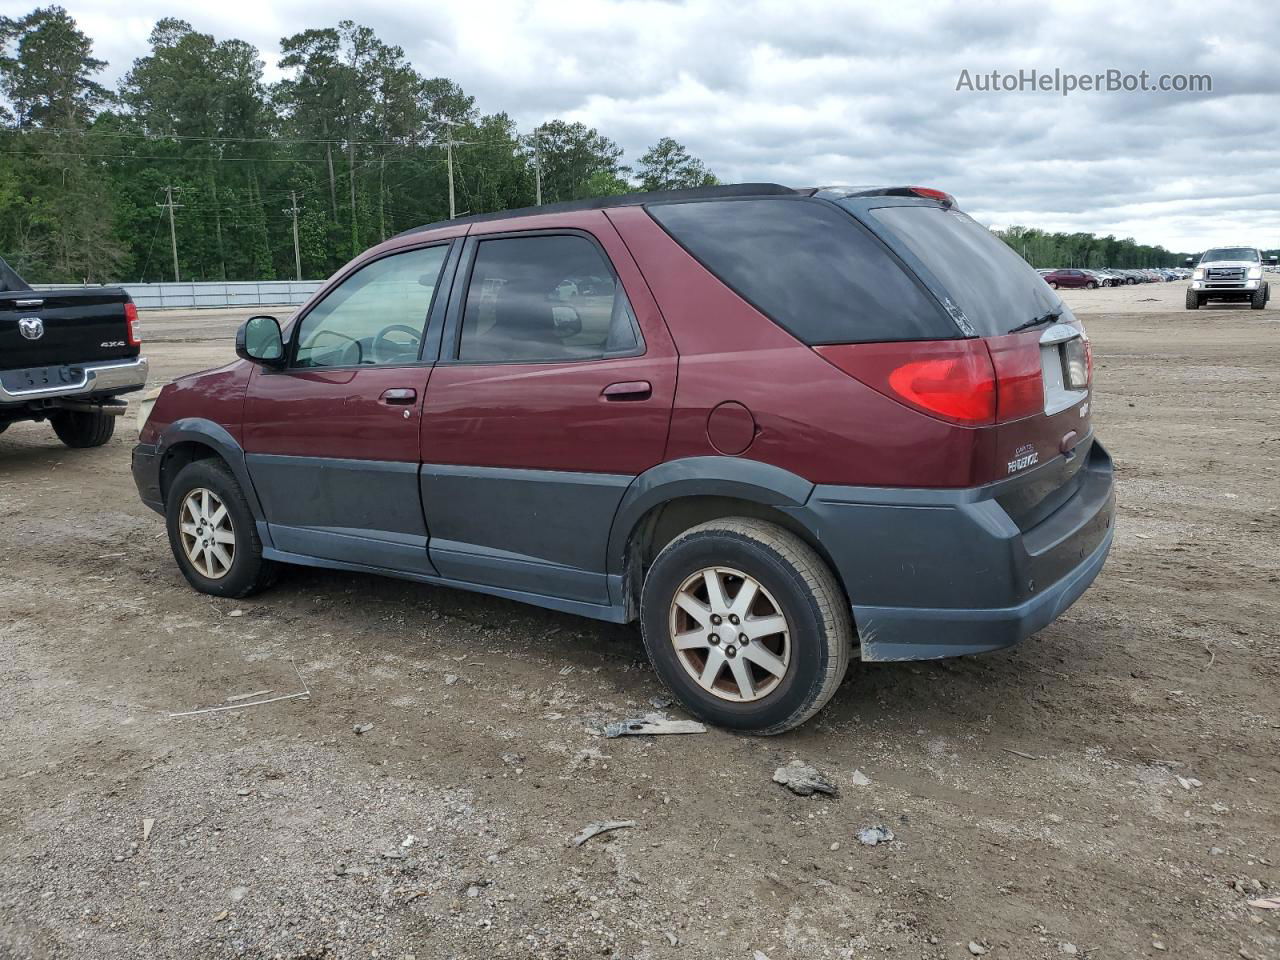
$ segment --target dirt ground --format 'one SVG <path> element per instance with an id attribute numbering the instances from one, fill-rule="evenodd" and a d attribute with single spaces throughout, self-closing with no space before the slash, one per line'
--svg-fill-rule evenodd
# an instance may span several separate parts
<path id="1" fill-rule="evenodd" d="M 14 426 L 0 440 L 0 956 L 103 958 L 754 958 L 1205 957 L 1280 958 L 1280 912 L 1250 908 L 1247 900 L 1280 894 L 1280 415 L 1280 298 L 1261 314 L 1233 306 L 1184 311 L 1182 282 L 1065 294 L 1089 327 L 1098 361 L 1095 425 L 1117 460 L 1120 512 L 1114 551 L 1097 584 L 1062 619 L 1015 649 L 984 657 L 918 664 L 857 664 L 828 708 L 802 729 L 770 740 L 724 734 L 604 740 L 602 724 L 646 712 L 663 691 L 645 663 L 637 632 L 475 595 L 365 576 L 295 568 L 269 593 L 234 603 L 194 594 L 176 570 L 159 519 L 139 503 L 129 474 L 132 416 L 105 449 L 68 451 L 43 424 Z M 229 359 L 237 312 L 146 315 L 154 382 Z M 770 781 L 775 768 L 796 757 L 814 764 L 840 784 L 839 798 L 797 797 Z M 298 668 L 313 698 L 176 720 L 168 713 L 221 704 L 237 694 L 299 691 Z M 569 847 L 586 823 L 630 819 L 636 826 Z M 855 837 L 867 825 L 890 827 L 897 840 L 869 848 Z"/>

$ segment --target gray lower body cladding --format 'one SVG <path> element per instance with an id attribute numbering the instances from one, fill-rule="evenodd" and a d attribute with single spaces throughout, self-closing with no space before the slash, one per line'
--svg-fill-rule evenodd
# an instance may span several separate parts
<path id="1" fill-rule="evenodd" d="M 1070 495 L 1044 499 L 1052 509 L 1009 513 L 1022 491 L 1042 481 L 1032 475 L 971 490 L 904 490 L 818 486 L 805 506 L 790 512 L 810 530 L 831 558 L 850 598 L 865 661 L 919 660 L 986 652 L 1013 645 L 1053 621 L 1084 592 L 1100 571 L 1112 542 L 1115 502 L 1111 459 L 1099 443 L 1091 443 L 1075 465 L 1062 458 L 1041 468 Z"/>
<path id="2" fill-rule="evenodd" d="M 695 493 L 755 498 L 789 515 L 827 555 L 851 602 L 864 661 L 917 660 L 986 652 L 1011 645 L 1049 624 L 1080 596 L 1099 573 L 1111 545 L 1115 507 L 1111 458 L 1090 438 L 1072 455 L 985 487 L 956 490 L 814 486 L 778 468 L 732 458 L 698 458 L 695 472 L 701 479 Z M 620 623 L 626 616 L 620 571 L 606 566 L 617 542 L 624 544 L 632 515 L 618 506 L 629 488 L 646 489 L 630 477 L 506 469 L 249 456 L 254 480 L 241 479 L 246 490 L 266 487 L 259 524 L 268 559 L 378 573 L 475 590 Z M 160 450 L 140 444 L 133 453 L 133 475 L 143 502 L 161 511 Z M 749 469 L 773 486 L 747 488 L 713 474 L 733 468 Z M 690 493 L 676 482 L 657 499 Z M 779 491 L 776 473 L 795 482 Z"/>

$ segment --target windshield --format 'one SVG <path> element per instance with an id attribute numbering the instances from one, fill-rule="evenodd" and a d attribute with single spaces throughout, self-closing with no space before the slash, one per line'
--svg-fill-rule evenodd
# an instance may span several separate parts
<path id="1" fill-rule="evenodd" d="M 1202 256 L 1200 262 L 1205 263 L 1223 261 L 1260 261 L 1260 256 L 1258 250 L 1254 248 L 1216 248 L 1206 251 Z"/>
<path id="2" fill-rule="evenodd" d="M 978 336 L 997 336 L 1049 314 L 1063 314 L 1063 320 L 1072 319 L 1059 297 L 1029 264 L 997 237 L 966 214 L 934 205 L 902 205 L 873 208 L 869 214 L 912 251 L 944 286 L 946 298 L 959 307 Z"/>

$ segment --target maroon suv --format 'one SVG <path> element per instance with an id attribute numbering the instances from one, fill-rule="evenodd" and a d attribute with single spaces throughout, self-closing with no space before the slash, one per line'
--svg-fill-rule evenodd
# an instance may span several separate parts
<path id="1" fill-rule="evenodd" d="M 1065 288 L 1081 288 L 1096 289 L 1099 285 L 1097 279 L 1091 274 L 1079 269 L 1059 269 L 1043 274 L 1043 279 L 1052 289 Z"/>
<path id="2" fill-rule="evenodd" d="M 757 184 L 616 197 L 466 218 L 413 230 L 377 246 L 341 270 L 281 328 L 273 317 L 251 317 L 237 335 L 238 362 L 177 380 L 162 391 L 134 449 L 133 472 L 144 502 L 165 515 L 175 560 L 196 590 L 239 597 L 268 585 L 283 562 L 374 573 L 479 591 L 604 620 L 639 623 L 656 671 L 693 714 L 728 727 L 774 734 L 806 720 L 832 696 L 855 652 L 869 662 L 931 658 L 1001 649 L 1045 626 L 1077 599 L 1100 571 L 1111 543 L 1114 506 L 1111 460 L 1090 429 L 1091 354 L 1083 328 L 1033 269 L 939 191 L 917 188 L 800 190 Z"/>

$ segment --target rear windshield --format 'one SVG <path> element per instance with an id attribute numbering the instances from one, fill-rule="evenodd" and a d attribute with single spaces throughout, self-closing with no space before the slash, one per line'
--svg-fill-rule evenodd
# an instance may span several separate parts
<path id="1" fill-rule="evenodd" d="M 752 305 L 806 344 L 820 344 L 956 338 L 961 332 L 932 296 L 908 273 L 882 243 L 848 214 L 822 201 L 766 198 L 648 205 L 647 210 L 664 229 L 710 271 Z"/>
<path id="2" fill-rule="evenodd" d="M 870 215 L 900 239 L 944 287 L 947 297 L 961 309 L 978 336 L 997 336 L 1046 313 L 1063 311 L 1061 300 L 1028 263 L 991 232 L 964 213 L 930 204 L 873 208 Z"/>

